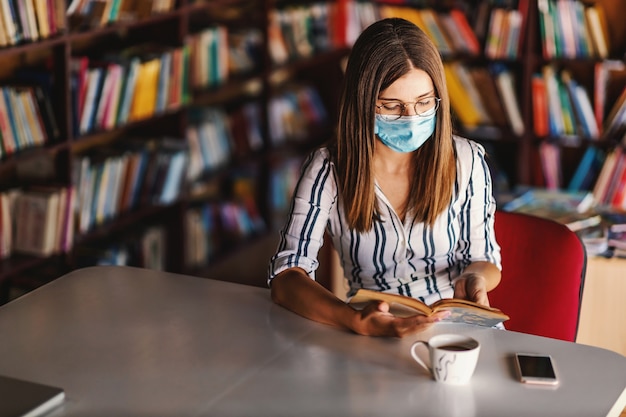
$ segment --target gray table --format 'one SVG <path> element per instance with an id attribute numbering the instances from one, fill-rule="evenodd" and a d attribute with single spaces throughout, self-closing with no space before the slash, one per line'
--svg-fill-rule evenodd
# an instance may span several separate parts
<path id="1" fill-rule="evenodd" d="M 51 416 L 275 416 L 518 416 L 617 416 L 626 404 L 626 358 L 608 350 L 507 331 L 440 323 L 424 334 L 401 339 L 363 337 L 306 320 L 273 304 L 266 289 L 200 278 L 122 267 L 96 267 L 75 271 L 0 308 L 0 374 L 61 386 L 66 390 L 67 400 Z M 447 387 L 437 384 L 410 358 L 409 347 L 416 339 L 442 332 L 468 333 L 482 341 L 482 351 L 471 386 Z M 551 353 L 560 371 L 561 383 L 558 388 L 531 388 L 516 381 L 511 356 L 516 351 Z"/>

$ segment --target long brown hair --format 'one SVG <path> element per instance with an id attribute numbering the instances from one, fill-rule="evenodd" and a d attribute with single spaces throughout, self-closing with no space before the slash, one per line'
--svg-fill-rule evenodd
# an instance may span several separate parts
<path id="1" fill-rule="evenodd" d="M 340 190 L 350 227 L 360 232 L 370 230 L 377 210 L 374 189 L 373 158 L 375 143 L 374 125 L 375 115 L 375 103 L 379 94 L 413 67 L 424 71 L 431 77 L 436 95 L 441 99 L 434 135 L 413 154 L 411 179 L 406 211 L 412 211 L 418 220 L 431 225 L 450 203 L 456 175 L 456 161 L 452 135 L 450 107 L 442 62 L 438 51 L 426 34 L 418 27 L 409 21 L 398 18 L 388 18 L 376 22 L 365 29 L 354 44 L 348 61 L 339 104 L 337 135 L 335 142 L 330 148 L 336 167 Z"/>

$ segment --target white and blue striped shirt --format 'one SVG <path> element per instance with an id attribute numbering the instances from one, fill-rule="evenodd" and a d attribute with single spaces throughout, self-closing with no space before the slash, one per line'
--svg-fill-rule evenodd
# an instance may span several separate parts
<path id="1" fill-rule="evenodd" d="M 276 254 L 270 260 L 269 281 L 286 268 L 302 267 L 313 279 L 318 266 L 317 255 L 323 242 L 324 232 L 328 232 L 339 255 L 345 276 L 350 286 L 349 296 L 361 287 L 375 290 L 401 294 L 418 298 L 429 304 L 441 298 L 453 297 L 453 280 L 459 276 L 465 267 L 475 261 L 490 261 L 500 268 L 500 249 L 494 237 L 494 212 L 496 207 L 492 192 L 491 179 L 483 147 L 467 139 L 454 137 L 457 156 L 457 176 L 451 204 L 437 219 L 432 229 L 416 221 L 409 211 L 402 222 L 381 190 L 376 186 L 377 203 L 381 213 L 369 232 L 358 233 L 348 228 L 337 184 L 336 174 L 327 149 L 323 148 L 312 153 L 303 165 L 301 177 L 296 187 L 291 211 L 284 227 Z"/>

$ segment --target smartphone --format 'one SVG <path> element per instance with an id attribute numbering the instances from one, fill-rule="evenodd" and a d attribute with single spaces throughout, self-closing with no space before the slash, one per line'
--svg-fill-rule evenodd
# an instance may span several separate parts
<path id="1" fill-rule="evenodd" d="M 549 385 L 557 385 L 559 381 L 558 380 L 555 366 L 550 355 L 533 354 L 525 353 L 515 353 L 515 362 L 519 378 L 521 382 L 530 384 Z"/>

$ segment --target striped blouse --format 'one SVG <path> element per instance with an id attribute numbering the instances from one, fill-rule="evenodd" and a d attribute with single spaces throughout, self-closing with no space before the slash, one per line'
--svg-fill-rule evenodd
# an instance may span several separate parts
<path id="1" fill-rule="evenodd" d="M 490 261 L 500 268 L 500 249 L 494 237 L 494 212 L 496 207 L 492 192 L 492 185 L 483 147 L 470 140 L 454 137 L 457 156 L 457 176 L 451 205 L 437 219 L 432 229 L 418 222 L 408 212 L 403 223 L 378 186 L 375 191 L 380 215 L 369 232 L 358 233 L 348 228 L 337 186 L 336 173 L 326 148 L 317 149 L 303 164 L 301 176 L 296 187 L 290 213 L 281 234 L 278 248 L 269 265 L 269 283 L 280 272 L 291 267 L 301 267 L 314 279 L 318 265 L 317 256 L 326 232 L 338 254 L 350 288 L 348 296 L 352 296 L 359 287 L 411 296 L 429 303 L 453 295 L 453 283 L 467 265 L 476 261 Z"/>

